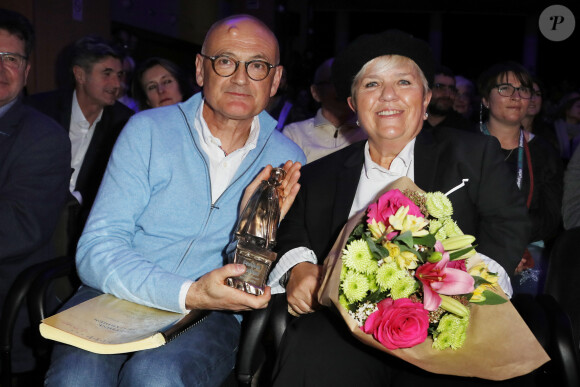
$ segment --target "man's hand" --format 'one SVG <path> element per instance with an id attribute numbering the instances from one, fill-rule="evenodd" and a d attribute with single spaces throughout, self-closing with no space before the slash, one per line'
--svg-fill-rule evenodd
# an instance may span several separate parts
<path id="1" fill-rule="evenodd" d="M 259 296 L 252 295 L 231 287 L 226 284 L 226 278 L 238 276 L 245 272 L 246 266 L 239 264 L 229 264 L 214 270 L 204 275 L 190 286 L 186 298 L 186 309 L 218 310 L 243 311 L 265 308 L 268 305 L 271 295 L 270 287 L 266 287 L 263 295 Z"/>
<path id="2" fill-rule="evenodd" d="M 321 282 L 322 266 L 308 262 L 302 262 L 293 267 L 291 273 L 286 289 L 288 304 L 291 309 L 298 314 L 305 314 L 314 312 L 320 306 L 318 302 L 317 295 Z"/>
<path id="3" fill-rule="evenodd" d="M 286 177 L 278 188 L 278 191 L 280 199 L 280 206 L 281 212 L 280 219 L 283 219 L 293 203 L 296 196 L 300 188 L 300 184 L 298 184 L 300 173 L 301 163 L 297 162 L 293 162 L 289 160 L 284 164 L 283 168 L 286 172 Z M 272 168 L 270 164 L 263 169 L 246 189 L 245 189 L 240 208 L 240 215 L 247 203 L 254 192 L 263 180 L 267 180 L 269 179 Z"/>
<path id="4" fill-rule="evenodd" d="M 533 268 L 535 264 L 532 256 L 527 248 L 526 248 L 524 252 L 523 256 L 516 269 L 515 274 L 519 274 L 523 271 L 529 268 Z"/>

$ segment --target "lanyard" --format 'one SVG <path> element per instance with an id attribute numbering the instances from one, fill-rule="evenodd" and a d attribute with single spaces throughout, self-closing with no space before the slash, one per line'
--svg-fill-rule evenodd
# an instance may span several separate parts
<path id="1" fill-rule="evenodd" d="M 527 207 L 530 207 L 533 190 L 533 172 L 532 168 L 531 159 L 527 142 L 525 141 L 524 132 L 521 128 L 520 130 L 519 142 L 518 149 L 517 172 L 516 178 L 516 182 L 519 189 L 521 189 L 521 187 L 523 176 L 523 168 L 524 152 L 526 153 L 527 159 L 528 168 L 530 177 L 530 189 L 527 202 Z M 489 131 L 486 124 L 482 124 L 480 128 L 481 128 L 481 132 L 487 135 L 491 135 Z"/>

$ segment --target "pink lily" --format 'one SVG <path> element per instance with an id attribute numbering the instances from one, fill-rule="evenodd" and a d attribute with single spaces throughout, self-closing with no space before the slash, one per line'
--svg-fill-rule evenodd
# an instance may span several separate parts
<path id="1" fill-rule="evenodd" d="M 441 298 L 438 294 L 450 295 L 454 295 L 470 293 L 474 290 L 474 279 L 470 274 L 463 270 L 447 267 L 449 260 L 449 253 L 444 252 L 441 242 L 438 241 L 435 246 L 435 250 L 443 253 L 442 260 L 436 263 L 425 263 L 416 270 L 415 276 L 420 280 L 423 285 L 424 300 L 423 301 L 425 310 L 435 311 L 441 304 Z"/>

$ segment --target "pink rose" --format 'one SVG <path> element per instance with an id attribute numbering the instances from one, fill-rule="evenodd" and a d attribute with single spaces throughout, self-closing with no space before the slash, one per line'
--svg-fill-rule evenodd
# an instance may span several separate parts
<path id="1" fill-rule="evenodd" d="M 377 223 L 381 222 L 388 227 L 389 223 L 389 217 L 395 214 L 401 206 L 409 206 L 409 210 L 408 215 L 411 215 L 419 217 L 424 217 L 419 208 L 412 200 L 403 195 L 401 191 L 397 189 L 393 189 L 388 191 L 380 197 L 378 201 L 369 205 L 367 216 L 368 216 L 367 223 L 372 223 L 373 218 Z"/>
<path id="2" fill-rule="evenodd" d="M 407 298 L 398 299 L 393 301 L 391 298 L 387 298 L 378 303 L 378 310 L 371 314 L 367 319 L 362 329 L 366 333 L 370 334 L 388 349 L 392 350 L 400 348 L 409 348 L 421 343 L 426 339 L 428 333 L 429 321 L 428 311 L 423 308 L 423 304 L 413 302 Z"/>

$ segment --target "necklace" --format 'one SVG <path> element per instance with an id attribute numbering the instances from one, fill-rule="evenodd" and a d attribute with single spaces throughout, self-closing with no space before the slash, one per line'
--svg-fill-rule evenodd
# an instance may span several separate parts
<path id="1" fill-rule="evenodd" d="M 513 148 L 504 159 L 505 162 L 509 157 L 510 157 L 513 152 L 515 148 Z"/>

